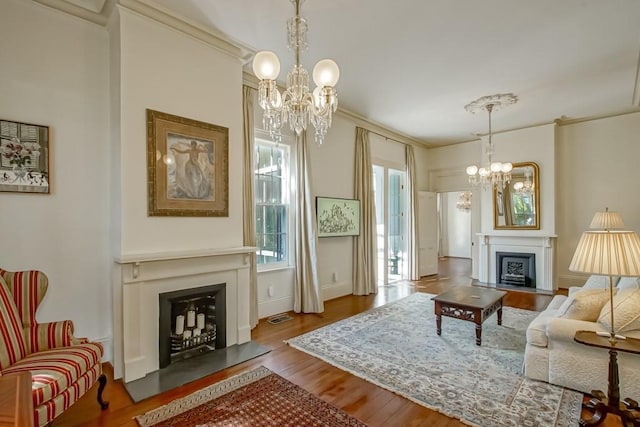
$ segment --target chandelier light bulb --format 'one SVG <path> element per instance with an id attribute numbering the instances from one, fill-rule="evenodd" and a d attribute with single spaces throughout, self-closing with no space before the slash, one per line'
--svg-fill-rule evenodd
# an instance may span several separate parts
<path id="1" fill-rule="evenodd" d="M 253 71 L 257 78 L 261 80 L 276 80 L 280 72 L 280 63 L 276 54 L 271 51 L 261 51 L 256 54 L 253 61 Z"/>
<path id="2" fill-rule="evenodd" d="M 508 162 L 504 163 L 502 163 L 502 172 L 504 173 L 508 173 L 512 171 L 513 167 L 512 163 Z"/>
<path id="3" fill-rule="evenodd" d="M 503 167 L 502 163 L 498 162 L 493 162 L 492 164 L 491 162 L 490 168 L 491 172 L 497 173 L 495 172 L 501 172 Z"/>
<path id="4" fill-rule="evenodd" d="M 518 191 L 522 189 L 524 186 L 524 185 L 521 181 L 514 183 L 513 188 L 514 186 L 514 190 Z"/>
<path id="5" fill-rule="evenodd" d="M 339 67 L 333 60 L 329 59 L 323 59 L 316 64 L 314 68 L 312 73 L 315 84 L 319 87 L 334 87 L 337 83 L 339 79 Z"/>
<path id="6" fill-rule="evenodd" d="M 471 165 L 466 168 L 466 173 L 471 176 L 475 175 L 478 171 L 478 167 L 475 165 Z"/>
<path id="7" fill-rule="evenodd" d="M 489 170 L 483 167 L 481 168 L 480 168 L 478 172 L 481 177 L 485 177 L 489 175 Z"/>

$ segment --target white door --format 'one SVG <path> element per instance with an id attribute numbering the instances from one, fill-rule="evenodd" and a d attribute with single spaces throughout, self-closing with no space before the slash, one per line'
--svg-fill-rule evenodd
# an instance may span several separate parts
<path id="1" fill-rule="evenodd" d="M 436 193 L 420 191 L 418 196 L 419 200 L 419 219 L 418 223 L 419 231 L 419 273 L 420 277 L 439 273 L 438 272 L 437 235 L 437 200 Z"/>

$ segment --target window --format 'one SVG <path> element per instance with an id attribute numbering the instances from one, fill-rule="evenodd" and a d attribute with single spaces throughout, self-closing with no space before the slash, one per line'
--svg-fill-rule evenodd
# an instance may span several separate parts
<path id="1" fill-rule="evenodd" d="M 289 265 L 289 225 L 290 221 L 289 208 L 290 175 L 289 170 L 289 147 L 282 144 L 277 145 L 266 140 L 256 139 L 255 148 L 255 197 L 257 262 L 259 266 L 270 268 Z"/>

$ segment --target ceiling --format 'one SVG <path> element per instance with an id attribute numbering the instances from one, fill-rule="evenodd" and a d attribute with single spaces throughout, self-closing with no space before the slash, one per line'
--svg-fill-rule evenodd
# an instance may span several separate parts
<path id="1" fill-rule="evenodd" d="M 340 65 L 340 80 L 337 85 L 339 107 L 430 145 L 450 144 L 474 139 L 488 130 L 488 115 L 468 113 L 463 107 L 480 96 L 511 92 L 518 96 L 519 102 L 493 114 L 493 131 L 497 132 L 561 120 L 583 119 L 640 110 L 640 80 L 638 76 L 640 45 L 640 0 L 634 0 L 349 0 L 305 0 L 300 13 L 309 23 L 309 50 L 303 53 L 301 61 L 309 72 L 318 60 L 329 57 Z M 231 39 L 254 50 L 274 50 L 281 60 L 281 82 L 295 61 L 286 46 L 286 20 L 294 15 L 294 6 L 287 0 L 143 0 L 169 10 L 188 20 L 223 32 Z M 92 10 L 105 4 L 105 0 L 64 0 Z"/>

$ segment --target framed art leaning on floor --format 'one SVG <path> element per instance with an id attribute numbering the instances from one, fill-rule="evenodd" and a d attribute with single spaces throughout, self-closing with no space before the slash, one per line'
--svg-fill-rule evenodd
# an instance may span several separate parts
<path id="1" fill-rule="evenodd" d="M 147 109 L 147 162 L 148 184 L 148 216 L 209 216 L 228 217 L 228 128 Z"/>

